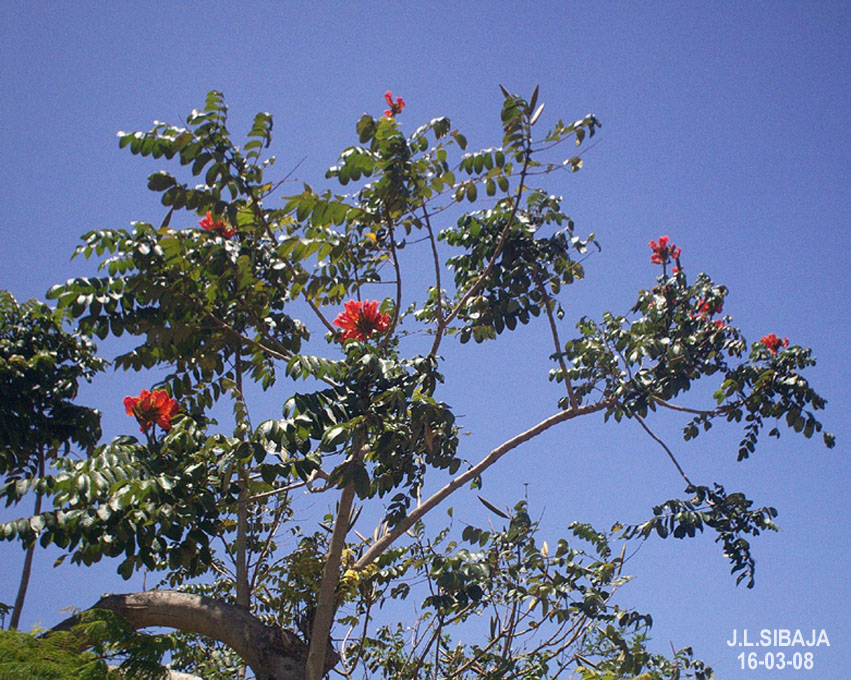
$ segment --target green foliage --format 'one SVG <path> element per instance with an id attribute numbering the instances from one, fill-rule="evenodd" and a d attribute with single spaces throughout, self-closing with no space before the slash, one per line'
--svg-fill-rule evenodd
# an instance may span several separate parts
<path id="1" fill-rule="evenodd" d="M 72 678 L 86 680 L 163 680 L 166 676 L 166 669 L 162 664 L 163 655 L 173 647 L 168 637 L 141 634 L 131 628 L 122 617 L 108 611 L 90 610 L 79 615 L 79 620 L 70 630 L 27 633 L 0 630 L 0 678 L 7 680 L 68 680 Z"/>
<path id="2" fill-rule="evenodd" d="M 125 557 L 118 565 L 118 572 L 126 579 L 138 568 L 157 569 L 165 565 L 185 567 L 199 574 L 212 562 L 211 540 L 223 532 L 220 515 L 225 508 L 220 505 L 232 491 L 226 478 L 227 468 L 233 465 L 232 449 L 225 438 L 217 437 L 206 439 L 190 420 L 184 419 L 156 446 L 144 446 L 131 437 L 122 437 L 97 449 L 93 455 L 83 460 L 62 458 L 55 461 L 56 473 L 34 481 L 20 480 L 7 483 L 0 491 L 9 503 L 18 499 L 33 483 L 39 492 L 52 495 L 54 508 L 29 519 L 0 523 L 0 538 L 30 543 L 38 538 L 42 546 L 54 544 L 68 552 L 73 563 L 89 565 L 105 557 Z"/>
<path id="3" fill-rule="evenodd" d="M 553 549 L 537 540 L 538 526 L 529 516 L 525 501 L 503 514 L 508 522 L 500 529 L 465 526 L 461 539 L 473 548 L 462 548 L 442 534 L 430 541 L 421 526 L 417 528 L 415 545 L 382 562 L 371 596 L 381 602 L 380 591 L 409 573 L 426 573 L 430 594 L 423 602 L 418 626 L 411 631 L 387 624 L 359 643 L 369 671 L 387 678 L 414 678 L 425 672 L 442 677 L 553 677 L 575 663 L 580 677 L 605 678 L 637 677 L 674 678 L 674 668 L 696 671 L 679 677 L 712 678 L 712 670 L 691 659 L 691 650 L 681 650 L 672 660 L 647 651 L 647 632 L 652 624 L 651 616 L 619 607 L 613 601 L 614 592 L 629 580 L 621 575 L 623 555 L 614 558 L 609 536 L 580 523 L 571 526 L 576 542 L 560 538 Z M 480 642 L 461 643 L 455 640 L 482 639 L 481 631 L 464 633 L 482 619 L 488 620 L 488 635 Z M 407 597 L 409 591 L 395 586 L 389 590 L 390 597 Z M 362 605 L 361 614 L 351 617 L 354 624 L 371 609 Z M 419 646 L 430 650 L 428 655 L 419 653 Z"/>
<path id="4" fill-rule="evenodd" d="M 147 132 L 119 133 L 119 145 L 137 155 L 172 161 L 171 168 L 149 175 L 148 185 L 167 210 L 162 220 L 88 232 L 75 254 L 98 261 L 99 272 L 49 289 L 59 311 L 1 296 L 0 388 L 13 399 L 29 391 L 38 395 L 18 426 L 23 409 L 0 407 L 2 430 L 36 432 L 36 441 L 57 454 L 48 470 L 36 476 L 29 448 L 0 450 L 7 505 L 33 490 L 52 501 L 48 512 L 0 524 L 0 539 L 59 546 L 75 563 L 89 564 L 112 556 L 125 579 L 139 569 L 162 572 L 161 584 L 247 609 L 295 646 L 319 645 L 348 626 L 341 649 L 343 672 L 401 679 L 434 675 L 450 678 L 555 677 L 569 669 L 582 679 L 713 677 L 686 647 L 667 659 L 647 647 L 651 616 L 615 604 L 614 595 L 629 579 L 622 574 L 624 541 L 657 536 L 692 537 L 709 527 L 731 561 L 736 580 L 753 586 L 755 561 L 747 538 L 773 528 L 776 511 L 716 485 L 694 485 L 646 422 L 662 407 L 689 413 L 686 441 L 720 420 L 745 424 L 738 459 L 749 456 L 769 419 L 810 437 L 824 428 L 815 413 L 826 406 L 802 373 L 815 363 L 810 350 L 792 345 L 775 353 L 761 342 L 750 346 L 721 310 L 728 291 L 704 274 L 689 278 L 681 264 L 641 292 L 630 313 L 580 319 L 577 337 L 564 342 L 559 336 L 566 287 L 586 276 L 584 260 L 600 248 L 594 235 L 579 236 L 559 197 L 533 183 L 558 171 L 577 172 L 584 161 L 561 150 L 569 140 L 579 147 L 601 127 L 593 114 L 539 133 L 543 109 L 536 88 L 528 100 L 503 90 L 500 146 L 473 151 L 447 118 L 435 118 L 406 135 L 397 117 L 362 116 L 355 126 L 356 140 L 326 173 L 333 190 L 304 185 L 285 197 L 265 176 L 275 158 L 261 159 L 272 140 L 272 116 L 258 113 L 242 146 L 231 141 L 224 97 L 214 90 L 181 127 L 157 122 Z M 579 522 L 567 526 L 568 537 L 543 542 L 524 501 L 508 511 L 480 499 L 499 526 L 438 529 L 422 518 L 445 497 L 480 477 L 500 456 L 559 422 L 595 413 L 637 420 L 663 447 L 687 481 L 686 498 L 660 502 L 649 521 L 604 533 Z M 559 412 L 465 468 L 455 410 L 441 399 L 440 347 L 448 335 L 463 343 L 493 340 L 543 316 L 553 336 L 551 380 L 566 386 Z M 161 369 L 161 386 L 182 405 L 169 430 L 144 442 L 124 436 L 99 446 L 93 411 L 67 411 L 78 381 L 102 367 L 88 338 L 126 335 L 134 346 L 114 360 L 121 370 Z M 183 630 L 161 637 L 142 636 L 117 620 L 94 617 L 86 635 L 105 656 L 123 649 L 128 673 L 154 678 L 167 651 L 177 667 L 211 678 L 235 678 L 245 662 L 224 644 Z M 331 321 L 344 302 L 379 296 L 380 329 L 353 340 Z M 716 403 L 702 410 L 673 403 L 706 378 L 717 381 Z M 420 615 L 414 629 L 378 618 L 394 601 L 416 601 Z M 253 384 L 281 403 L 281 418 L 252 421 Z M 235 422 L 230 435 L 219 431 L 210 411 L 220 399 L 231 403 Z M 336 629 L 320 631 L 321 602 L 333 602 Z M 57 456 L 67 441 L 88 449 L 85 460 Z M 376 530 L 363 536 L 357 524 L 364 508 Z M 427 499 L 423 491 L 449 475 L 453 481 Z M 272 392 L 290 379 L 304 384 L 299 392 Z M 77 320 L 77 333 L 60 330 L 65 318 Z M 321 520 L 304 519 L 319 504 Z M 416 342 L 417 335 L 432 344 L 427 353 Z M 330 492 L 340 503 L 316 503 Z M 51 644 L 52 634 L 32 644 Z"/>
<path id="5" fill-rule="evenodd" d="M 79 678 L 83 680 L 106 680 L 108 676 L 107 664 L 93 652 L 80 651 L 77 636 L 73 633 L 57 633 L 44 637 L 13 631 L 0 630 L 0 676 L 6 680 L 66 680 L 70 678 Z"/>
<path id="6" fill-rule="evenodd" d="M 645 538 L 655 531 L 660 537 L 665 538 L 671 535 L 676 538 L 693 537 L 706 526 L 717 533 L 716 542 L 722 542 L 724 554 L 732 563 L 731 573 L 736 575 L 737 585 L 747 578 L 747 588 L 754 587 L 755 562 L 750 549 L 750 545 L 743 535 L 748 534 L 756 536 L 766 530 L 778 530 L 773 520 L 778 514 L 774 507 L 764 507 L 752 510 L 753 502 L 740 492 L 727 494 L 723 486 L 715 483 L 714 488 L 688 486 L 686 493 L 694 494 L 689 500 L 669 500 L 653 508 L 654 518 L 643 523 L 624 528 L 622 536 L 627 539 L 637 536 Z"/>
<path id="7" fill-rule="evenodd" d="M 514 330 L 518 323 L 526 324 L 546 310 L 562 287 L 585 277 L 582 265 L 571 257 L 571 251 L 578 255 L 585 255 L 594 235 L 584 241 L 573 235 L 573 222 L 561 212 L 558 198 L 536 191 L 527 197 L 525 211 L 516 210 L 514 201 L 508 199 L 493 209 L 465 214 L 456 227 L 442 231 L 439 239 L 469 252 L 447 259 L 447 266 L 453 271 L 457 292 L 462 295 L 475 288 L 479 293 L 468 298 L 458 317 L 465 325 L 455 330 L 463 344 L 471 338 L 478 342 L 494 338 L 506 329 Z M 549 236 L 542 236 L 540 231 L 551 224 L 562 227 Z M 481 283 L 480 273 L 492 259 L 493 265 Z M 427 319 L 427 313 L 436 311 L 433 304 L 420 316 Z M 557 315 L 561 318 L 564 313 L 559 305 Z"/>
<path id="8" fill-rule="evenodd" d="M 346 360 L 336 371 L 337 380 L 333 387 L 313 393 L 295 395 L 284 404 L 285 419 L 263 423 L 257 431 L 267 442 L 276 444 L 282 457 L 291 462 L 293 475 L 305 479 L 319 466 L 319 457 L 311 452 L 328 454 L 347 451 L 354 440 L 369 451 L 363 456 L 349 455 L 330 472 L 330 480 L 341 487 L 352 481 L 359 498 L 381 497 L 400 488 L 407 488 L 409 493 L 397 493 L 390 499 L 386 518 L 392 525 L 402 519 L 422 482 L 427 467 L 455 472 L 462 462 L 454 455 L 458 442 L 454 416 L 447 405 L 437 401 L 431 396 L 442 377 L 437 371 L 437 363 L 434 357 L 415 357 L 409 360 L 400 360 L 393 356 L 381 360 L 365 343 L 349 342 L 346 346 Z M 304 458 L 293 458 L 295 451 L 304 454 Z"/>
<path id="9" fill-rule="evenodd" d="M 613 626 L 608 626 L 603 630 L 598 631 L 586 643 L 589 655 L 580 654 L 581 664 L 577 666 L 576 672 L 578 680 L 617 680 L 628 677 L 632 680 L 678 680 L 682 678 L 693 678 L 697 680 L 712 680 L 714 675 L 713 669 L 700 660 L 694 659 L 692 649 L 687 647 L 675 652 L 672 658 L 667 658 L 663 655 L 649 653 L 646 648 L 647 638 L 642 632 L 631 636 L 625 635 Z M 593 655 L 597 656 L 596 663 L 590 659 Z"/>
<path id="10" fill-rule="evenodd" d="M 104 362 L 95 356 L 95 346 L 80 334 L 63 330 L 63 317 L 35 299 L 20 305 L 8 291 L 0 291 L 0 403 L 4 404 L 0 412 L 0 474 L 15 478 L 38 473 L 40 457 L 48 457 L 74 444 L 85 450 L 93 446 L 100 437 L 100 414 L 96 410 L 73 403 L 77 395 L 80 380 L 90 380 L 96 372 L 102 369 Z"/>
<path id="11" fill-rule="evenodd" d="M 660 406 L 689 390 L 696 381 L 707 376 L 721 375 L 720 386 L 715 395 L 717 407 L 701 411 L 684 427 L 684 438 L 688 440 L 709 429 L 717 419 L 744 423 L 745 434 L 739 446 L 738 459 L 742 460 L 755 450 L 758 435 L 766 418 L 785 419 L 787 425 L 808 438 L 824 428 L 813 412 L 824 408 L 827 402 L 813 390 L 800 371 L 815 364 L 811 350 L 792 346 L 775 355 L 760 343 L 754 343 L 746 357 L 747 344 L 740 330 L 730 325 L 731 317 L 712 318 L 722 307 L 728 289 L 712 282 L 706 274 L 699 274 L 691 285 L 684 270 L 670 277 L 661 276 L 653 289 L 640 292 L 638 301 L 633 308 L 634 319 L 605 313 L 601 324 L 585 317 L 577 324 L 581 336 L 566 343 L 563 356 L 573 364 L 566 374 L 561 368 L 551 371 L 550 380 L 571 380 L 576 394 L 583 397 L 599 390 L 610 397 L 606 416 L 619 421 L 624 417 L 645 417 Z M 824 442 L 830 449 L 834 444 L 833 435 L 824 433 Z M 779 437 L 779 429 L 774 427 L 769 434 Z"/>

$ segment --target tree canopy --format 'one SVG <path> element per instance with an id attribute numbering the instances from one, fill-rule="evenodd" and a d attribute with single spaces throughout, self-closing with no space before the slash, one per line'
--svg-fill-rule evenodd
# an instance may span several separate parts
<path id="1" fill-rule="evenodd" d="M 174 170 L 150 174 L 147 187 L 161 196 L 162 219 L 84 234 L 76 255 L 98 260 L 98 272 L 51 287 L 48 296 L 76 325 L 74 339 L 87 353 L 48 361 L 4 352 L 2 370 L 67 362 L 86 378 L 95 367 L 84 338 L 131 337 L 113 365 L 130 372 L 158 368 L 156 384 L 133 387 L 124 404 L 143 436 L 125 435 L 95 446 L 91 436 L 64 434 L 88 451 L 86 457 L 54 456 L 47 471 L 34 469 L 22 455 L 5 465 L 2 495 L 14 504 L 33 488 L 51 500 L 50 508 L 0 526 L 0 539 L 58 546 L 76 564 L 114 558 L 124 578 L 144 569 L 163 577 L 156 590 L 103 597 L 92 610 L 124 622 L 91 632 L 91 620 L 76 615 L 39 639 L 76 630 L 81 654 L 92 644 L 103 660 L 116 654 L 130 673 L 156 673 L 166 652 L 173 668 L 207 678 L 318 679 L 333 669 L 345 677 L 432 678 L 640 678 L 712 677 L 688 647 L 667 657 L 647 649 L 650 616 L 617 602 L 626 543 L 651 536 L 683 538 L 710 531 L 728 559 L 736 581 L 752 587 L 756 569 L 749 538 L 774 528 L 775 511 L 713 481 L 693 481 L 649 422 L 656 411 L 669 408 L 684 415 L 683 439 L 693 439 L 719 421 L 742 427 L 738 459 L 753 455 L 761 433 L 779 437 L 783 427 L 833 446 L 816 413 L 826 405 L 803 374 L 815 362 L 810 350 L 771 333 L 750 344 L 723 311 L 728 289 L 705 274 L 690 272 L 687 255 L 666 236 L 652 240 L 647 254 L 648 284 L 628 311 L 580 318 L 571 338 L 563 304 L 571 284 L 585 277 L 584 260 L 600 247 L 594 234 L 580 234 L 558 198 L 538 183 L 583 167 L 577 150 L 602 127 L 594 114 L 538 132 L 543 106 L 536 90 L 527 99 L 503 89 L 500 145 L 474 152 L 447 118 L 435 118 L 407 134 L 401 123 L 405 102 L 387 92 L 384 116 L 363 115 L 356 123 L 356 140 L 325 174 L 336 188 L 321 191 L 270 178 L 273 116 L 260 112 L 240 146 L 232 142 L 224 96 L 214 90 L 182 126 L 156 122 L 148 132 L 119 133 L 119 145 L 136 155 L 168 160 Z M 617 421 L 633 419 L 661 446 L 683 479 L 683 497 L 661 500 L 641 523 L 602 530 L 575 521 L 554 545 L 538 539 L 531 498 L 504 509 L 485 500 L 480 526 L 444 527 L 431 511 L 452 495 L 479 488 L 490 466 L 547 430 L 593 414 Z M 551 336 L 549 380 L 564 389 L 551 414 L 530 414 L 531 425 L 477 459 L 463 450 L 457 412 L 440 398 L 443 381 L 472 379 L 443 373 L 441 351 L 448 343 L 491 342 L 533 321 L 548 326 Z M 679 402 L 696 384 L 710 383 L 714 399 L 701 408 Z M 54 388 L 33 383 L 33 412 L 43 413 Z M 280 402 L 280 416 L 258 422 L 256 400 Z M 135 631 L 154 626 L 176 631 L 137 639 Z M 220 403 L 230 405 L 234 424 L 225 427 Z M 38 438 L 53 430 L 31 416 Z M 404 619 L 400 601 L 414 603 Z"/>

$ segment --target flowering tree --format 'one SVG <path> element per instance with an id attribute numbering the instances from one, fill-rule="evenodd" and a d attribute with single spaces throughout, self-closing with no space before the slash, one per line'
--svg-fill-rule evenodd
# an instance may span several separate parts
<path id="1" fill-rule="evenodd" d="M 718 420 L 745 424 L 738 457 L 751 455 L 765 426 L 776 436 L 782 423 L 810 438 L 823 427 L 814 413 L 825 406 L 801 372 L 814 363 L 810 350 L 768 336 L 750 346 L 722 312 L 727 290 L 704 274 L 690 275 L 683 251 L 663 235 L 640 258 L 658 274 L 627 314 L 579 319 L 577 336 L 564 341 L 562 292 L 585 273 L 581 262 L 597 241 L 579 236 L 557 197 L 532 185 L 540 176 L 581 169 L 579 156 L 554 157 L 568 140 L 579 146 L 601 126 L 593 115 L 535 134 L 541 111 L 537 89 L 528 100 L 503 90 L 501 146 L 465 154 L 466 138 L 441 117 L 405 134 L 399 121 L 405 102 L 387 92 L 384 117 L 365 115 L 357 122 L 358 145 L 347 148 L 326 175 L 348 193 L 302 191 L 269 208 L 282 185 L 265 178 L 273 159 L 260 160 L 271 139 L 272 117 L 259 113 L 241 148 L 231 142 L 223 96 L 213 91 L 183 127 L 158 123 L 148 132 L 120 134 L 120 145 L 135 154 L 172 160 L 205 182 L 195 187 L 162 170 L 147 180 L 168 211 L 161 223 L 87 233 L 76 254 L 101 258 L 99 275 L 53 287 L 48 295 L 91 336 L 131 335 L 138 343 L 114 361 L 119 369 L 167 368 L 161 383 L 124 402 L 148 440 L 120 436 L 80 461 L 61 460 L 39 481 L 54 503 L 38 520 L 2 524 L 0 538 L 59 545 L 77 563 L 115 557 L 123 577 L 143 568 L 163 573 L 162 587 L 141 593 L 105 596 L 92 609 L 125 622 L 118 646 L 137 667 L 142 650 L 172 651 L 172 665 L 210 679 L 253 673 L 264 680 L 318 679 L 334 668 L 346 677 L 439 678 L 554 677 L 570 669 L 580 678 L 712 676 L 687 648 L 667 658 L 649 653 L 643 644 L 650 617 L 611 603 L 624 578 L 618 542 L 714 531 L 740 583 L 753 584 L 754 560 L 746 537 L 773 528 L 774 508 L 755 508 L 743 493 L 692 481 L 647 422 L 659 408 L 685 414 L 684 439 L 693 439 Z M 431 521 L 429 513 L 451 495 L 478 485 L 497 460 L 551 428 L 594 414 L 636 421 L 661 444 L 684 479 L 685 496 L 659 503 L 648 521 L 603 532 L 578 523 L 554 547 L 540 541 L 524 500 L 508 511 L 484 502 L 501 526 L 465 528 L 460 539 Z M 552 334 L 550 378 L 564 391 L 553 412 L 475 461 L 464 459 L 453 409 L 440 400 L 441 352 L 447 342 L 490 341 L 540 317 Z M 282 400 L 282 416 L 257 423 L 250 404 L 260 390 L 277 392 L 282 380 L 303 381 L 306 387 Z M 421 604 L 412 629 L 381 617 L 383 604 L 410 597 Z M 703 409 L 685 408 L 676 401 L 704 377 L 716 381 L 715 401 Z M 222 432 L 210 410 L 223 399 L 233 407 L 234 428 Z M 151 625 L 176 629 L 145 646 L 127 634 Z M 91 620 L 77 615 L 55 627 L 57 634 L 83 622 L 80 645 L 92 644 Z M 321 497 L 329 513 L 309 524 L 302 518 Z M 431 282 L 411 295 L 412 272 L 430 271 Z M 8 484 L 2 493 L 15 501 L 19 486 Z"/>

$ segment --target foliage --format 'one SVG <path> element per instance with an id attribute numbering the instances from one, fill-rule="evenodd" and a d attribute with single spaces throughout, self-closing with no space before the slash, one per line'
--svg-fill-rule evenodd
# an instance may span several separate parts
<path id="1" fill-rule="evenodd" d="M 747 343 L 729 316 L 720 317 L 728 290 L 704 274 L 687 277 L 683 253 L 666 236 L 651 242 L 650 265 L 662 265 L 661 273 L 628 313 L 579 319 L 577 337 L 562 342 L 565 289 L 586 275 L 584 260 L 599 247 L 594 234 L 579 236 L 559 197 L 534 184 L 538 177 L 580 170 L 581 156 L 560 154 L 565 141 L 579 146 L 601 128 L 593 114 L 537 134 L 542 112 L 536 89 L 528 100 L 503 90 L 501 146 L 468 153 L 466 138 L 445 118 L 435 118 L 406 136 L 400 123 L 405 101 L 387 93 L 384 117 L 361 116 L 356 125 L 357 144 L 345 149 L 325 177 L 339 186 L 319 192 L 308 184 L 270 208 L 282 185 L 265 177 L 275 158 L 260 160 L 271 141 L 272 117 L 258 113 L 243 145 L 232 143 L 222 94 L 213 91 L 182 127 L 158 122 L 147 132 L 119 133 L 119 144 L 137 155 L 173 160 L 187 179 L 160 170 L 147 180 L 168 211 L 160 223 L 88 232 L 75 254 L 99 260 L 99 273 L 52 287 L 48 294 L 85 336 L 131 335 L 133 348 L 114 359 L 121 370 L 164 369 L 160 382 L 126 403 L 143 426 L 162 419 L 144 443 L 128 435 L 100 445 L 84 460 L 57 458 L 47 474 L 18 479 L 0 490 L 10 504 L 32 487 L 53 499 L 51 510 L 0 526 L 0 538 L 58 545 L 76 563 L 119 557 L 118 570 L 126 579 L 139 568 L 164 572 L 162 585 L 234 605 L 305 648 L 287 658 L 311 680 L 324 675 L 329 657 L 347 677 L 549 678 L 569 670 L 579 679 L 712 677 L 687 647 L 667 658 L 647 650 L 651 616 L 614 604 L 612 595 L 629 579 L 621 573 L 625 542 L 655 535 L 682 538 L 709 528 L 721 544 L 738 582 L 754 583 L 755 560 L 746 537 L 773 528 L 776 513 L 716 484 L 694 484 L 646 421 L 660 408 L 688 413 L 683 438 L 690 440 L 719 420 L 745 424 L 738 459 L 751 455 L 768 420 L 810 437 L 823 429 L 816 413 L 826 405 L 802 374 L 814 361 L 810 350 L 782 343 Z M 637 421 L 662 447 L 685 480 L 687 498 L 660 502 L 648 521 L 601 532 L 579 523 L 552 547 L 539 539 L 525 500 L 508 511 L 481 500 L 504 524 L 441 530 L 424 517 L 462 486 L 479 486 L 482 476 L 501 457 L 551 427 L 592 414 Z M 455 410 L 440 399 L 442 348 L 446 339 L 491 341 L 541 317 L 553 336 L 551 380 L 566 388 L 555 413 L 497 447 L 476 464 L 463 459 Z M 183 628 L 167 638 L 176 666 L 214 678 L 234 677 L 244 662 L 227 643 L 224 622 L 217 636 Z M 281 400 L 281 416 L 255 423 L 249 406 L 258 390 L 270 391 L 286 379 L 305 386 Z M 717 382 L 715 403 L 701 410 L 674 402 L 707 377 Z M 380 614 L 413 600 L 419 614 L 413 627 Z M 226 435 L 210 413 L 220 399 L 232 404 L 234 425 Z M 126 636 L 122 643 L 131 660 L 151 660 Z M 322 518 L 303 519 L 329 493 Z M 424 498 L 427 479 L 446 484 Z M 253 661 L 253 671 L 271 677 L 262 660 Z M 424 271 L 432 280 L 411 296 Z M 363 534 L 361 515 L 378 525 Z"/>
<path id="2" fill-rule="evenodd" d="M 15 631 L 0 631 L 0 676 L 5 680 L 67 680 L 72 677 L 87 680 L 164 680 L 167 670 L 161 663 L 165 653 L 173 647 L 169 637 L 140 634 L 131 628 L 123 618 L 107 611 L 91 610 L 81 614 L 79 622 L 69 630 L 26 633 Z"/>
<path id="3" fill-rule="evenodd" d="M 40 639 L 34 635 L 15 631 L 0 631 L 0 677 L 9 680 L 65 680 L 72 677 L 87 680 L 105 680 L 107 673 L 106 664 L 93 653 L 78 650 L 72 633 L 59 633 L 47 639 Z"/>
<path id="4" fill-rule="evenodd" d="M 7 486 L 16 486 L 15 494 L 7 494 L 7 503 L 18 502 L 29 487 L 32 479 L 45 476 L 46 463 L 64 450 L 67 455 L 73 443 L 84 449 L 91 449 L 100 437 L 100 412 L 74 403 L 81 378 L 88 380 L 105 365 L 95 354 L 95 346 L 78 332 L 70 333 L 63 329 L 63 315 L 34 300 L 20 305 L 8 291 L 0 291 L 0 401 L 4 405 L 0 410 L 0 477 Z M 26 552 L 17 595 L 10 619 L 10 628 L 17 628 L 25 602 L 34 554 L 33 538 L 29 535 L 25 540 Z M 43 488 L 37 486 L 33 519 L 20 519 L 17 524 L 37 533 L 39 529 Z"/>
<path id="5" fill-rule="evenodd" d="M 74 444 L 84 449 L 91 448 L 100 437 L 100 414 L 95 410 L 74 404 L 80 379 L 90 380 L 96 372 L 102 369 L 104 361 L 96 357 L 94 345 L 80 333 L 69 333 L 63 329 L 62 317 L 44 304 L 33 300 L 20 305 L 8 291 L 0 291 L 0 399 L 4 405 L 0 412 L 0 474 L 15 477 L 36 473 L 38 469 L 38 452 L 55 453 Z"/>

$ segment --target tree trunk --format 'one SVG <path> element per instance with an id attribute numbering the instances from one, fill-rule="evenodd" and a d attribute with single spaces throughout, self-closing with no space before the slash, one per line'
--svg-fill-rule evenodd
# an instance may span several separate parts
<path id="1" fill-rule="evenodd" d="M 10 621 L 10 630 L 16 630 L 18 627 L 31 573 L 32 564 L 35 548 L 35 542 L 27 548 L 18 591 Z M 38 473 L 40 478 L 44 478 L 44 454 L 43 450 L 39 450 L 38 455 Z M 34 509 L 34 516 L 41 514 L 42 501 L 42 496 L 37 491 Z"/>
<path id="2" fill-rule="evenodd" d="M 269 626 L 243 608 L 203 596 L 174 591 L 155 591 L 137 593 L 106 595 L 93 605 L 92 609 L 104 609 L 120 614 L 136 629 L 151 627 L 168 627 L 191 633 L 197 633 L 219 641 L 231 648 L 252 668 L 257 680 L 304 680 L 308 646 L 295 633 L 275 626 Z M 68 630 L 79 622 L 79 616 L 75 615 L 55 626 L 54 631 Z M 326 672 L 337 663 L 338 657 L 330 647 L 326 654 L 325 664 Z"/>

